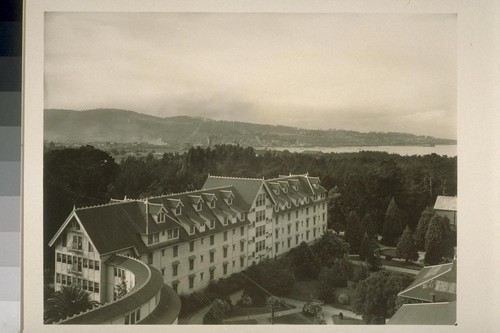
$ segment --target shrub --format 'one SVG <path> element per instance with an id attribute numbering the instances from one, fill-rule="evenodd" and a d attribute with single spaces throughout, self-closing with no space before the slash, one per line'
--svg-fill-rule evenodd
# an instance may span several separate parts
<path id="1" fill-rule="evenodd" d="M 322 307 L 318 304 L 308 302 L 306 303 L 305 303 L 303 307 L 302 312 L 304 315 L 309 317 L 316 316 L 320 313 L 322 312 Z"/>
<path id="2" fill-rule="evenodd" d="M 346 305 L 350 304 L 350 299 L 348 295 L 344 293 L 342 293 L 338 296 L 337 300 L 339 304 Z"/>
<path id="3" fill-rule="evenodd" d="M 194 312 L 198 311 L 206 306 L 208 302 L 211 302 L 220 296 L 212 292 L 204 292 L 195 292 L 189 295 L 180 295 L 179 297 L 181 301 L 181 309 L 179 317 L 185 317 Z"/>

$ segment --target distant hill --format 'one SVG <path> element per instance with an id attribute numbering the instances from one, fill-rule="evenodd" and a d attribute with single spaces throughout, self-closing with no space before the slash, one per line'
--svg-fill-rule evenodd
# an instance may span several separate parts
<path id="1" fill-rule="evenodd" d="M 319 146 L 412 145 L 456 144 L 456 140 L 441 139 L 404 133 L 396 133 L 374 132 L 364 133 L 347 130 L 318 130 L 298 129 L 294 127 L 226 121 L 216 121 L 211 119 L 183 116 L 162 118 L 130 111 L 111 109 L 99 109 L 83 111 L 52 109 L 46 109 L 44 113 L 44 140 L 48 141 L 77 144 L 100 142 L 130 143 L 141 142 L 172 147 L 184 147 L 188 145 L 239 144 L 244 146 L 265 147 L 290 147 L 294 146 L 309 147 Z"/>

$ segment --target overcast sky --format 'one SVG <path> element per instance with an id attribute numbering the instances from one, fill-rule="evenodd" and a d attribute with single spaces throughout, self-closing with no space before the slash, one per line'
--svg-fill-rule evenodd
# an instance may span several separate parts
<path id="1" fill-rule="evenodd" d="M 456 15 L 340 14 L 215 14 L 193 13 L 48 13 L 45 19 L 45 107 L 70 109 L 119 108 L 165 117 L 177 115 L 201 116 L 215 119 L 280 124 L 304 128 L 332 128 L 365 131 L 398 131 L 456 139 Z"/>

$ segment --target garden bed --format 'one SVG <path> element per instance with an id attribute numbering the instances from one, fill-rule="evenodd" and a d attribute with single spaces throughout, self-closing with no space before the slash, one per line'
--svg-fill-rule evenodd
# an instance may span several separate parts
<path id="1" fill-rule="evenodd" d="M 294 285 L 293 289 L 290 293 L 285 296 L 291 299 L 307 302 L 317 298 L 317 287 L 319 283 L 318 280 L 310 280 L 308 281 L 296 281 Z"/>
<path id="2" fill-rule="evenodd" d="M 305 316 L 301 313 L 292 313 L 294 314 L 284 315 L 286 316 L 275 317 L 274 324 L 305 324 L 309 325 L 314 324 L 314 319 Z"/>

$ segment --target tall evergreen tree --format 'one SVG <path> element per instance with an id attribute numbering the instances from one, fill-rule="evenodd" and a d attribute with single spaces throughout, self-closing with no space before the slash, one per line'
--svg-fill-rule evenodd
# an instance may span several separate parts
<path id="1" fill-rule="evenodd" d="M 363 230 L 360 219 L 355 211 L 351 211 L 347 218 L 345 236 L 346 241 L 349 245 L 351 254 L 358 254 L 362 240 L 363 236 Z"/>
<path id="2" fill-rule="evenodd" d="M 365 231 L 360 247 L 359 256 L 359 258 L 360 260 L 365 261 L 368 255 L 369 255 L 370 247 L 370 243 L 371 239 Z"/>
<path id="3" fill-rule="evenodd" d="M 417 261 L 419 256 L 413 235 L 411 230 L 408 225 L 404 231 L 398 242 L 396 249 L 396 257 L 398 257 L 405 260 L 405 264 L 406 263 Z"/>
<path id="4" fill-rule="evenodd" d="M 416 244 L 418 249 L 423 250 L 425 249 L 425 239 L 429 224 L 429 222 L 434 215 L 435 214 L 434 210 L 430 207 L 428 207 L 423 211 L 422 212 L 416 228 L 415 233 L 414 235 Z"/>
<path id="5" fill-rule="evenodd" d="M 388 246 L 396 246 L 397 240 L 401 235 L 404 229 L 407 224 L 406 218 L 404 213 L 397 205 L 393 196 L 390 202 L 387 209 L 384 222 L 383 229 L 382 238 L 381 242 Z"/>
<path id="6" fill-rule="evenodd" d="M 371 214 L 370 213 L 366 213 L 362 220 L 362 225 L 363 229 L 368 235 L 368 236 L 372 237 L 372 238 L 376 236 L 376 226 Z"/>
<path id="7" fill-rule="evenodd" d="M 453 255 L 453 245 L 451 237 L 451 232 L 448 219 L 444 218 L 439 215 L 434 215 L 430 221 L 426 235 L 425 249 L 426 251 L 424 262 L 429 265 L 433 265 L 441 263 L 444 258 L 451 258 Z"/>

